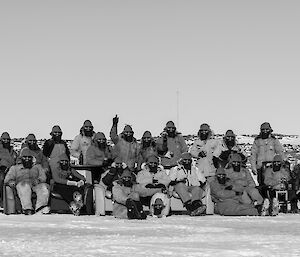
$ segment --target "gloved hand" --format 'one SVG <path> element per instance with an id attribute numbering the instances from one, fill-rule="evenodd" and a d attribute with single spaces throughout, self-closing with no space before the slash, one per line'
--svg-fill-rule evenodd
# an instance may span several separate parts
<path id="1" fill-rule="evenodd" d="M 202 157 L 200 158 L 206 157 L 206 152 L 204 151 L 200 151 L 198 155 L 198 157 Z"/>
<path id="2" fill-rule="evenodd" d="M 229 185 L 225 187 L 225 190 L 232 190 L 233 186 L 231 185 Z"/>
<path id="3" fill-rule="evenodd" d="M 117 125 L 119 121 L 119 117 L 116 115 L 113 119 L 113 125 Z"/>
<path id="4" fill-rule="evenodd" d="M 165 189 L 166 188 L 164 184 L 160 183 L 158 184 L 157 185 L 156 183 L 155 188 L 160 188 Z"/>
<path id="5" fill-rule="evenodd" d="M 144 187 L 149 188 L 154 188 L 156 187 L 152 184 L 148 184 Z"/>
<path id="6" fill-rule="evenodd" d="M 40 181 L 39 179 L 33 179 L 32 181 L 32 185 L 36 186 L 37 185 L 41 182 Z"/>
<path id="7" fill-rule="evenodd" d="M 8 184 L 10 187 L 15 187 L 16 185 L 15 181 L 9 181 Z"/>
<path id="8" fill-rule="evenodd" d="M 1 165 L 0 168 L 0 172 L 6 172 L 7 171 L 7 167 L 3 165 Z M 1 159 L 0 158 L 0 160 L 1 160 Z"/>
<path id="9" fill-rule="evenodd" d="M 82 180 L 81 180 L 77 182 L 77 187 L 80 187 L 84 185 L 86 183 Z"/>
<path id="10" fill-rule="evenodd" d="M 72 186 L 77 186 L 77 182 L 76 181 L 72 181 L 68 180 L 67 183 L 67 185 Z"/>
<path id="11" fill-rule="evenodd" d="M 164 131 L 160 134 L 163 139 L 163 140 L 167 140 L 167 137 L 168 135 L 166 131 Z"/>

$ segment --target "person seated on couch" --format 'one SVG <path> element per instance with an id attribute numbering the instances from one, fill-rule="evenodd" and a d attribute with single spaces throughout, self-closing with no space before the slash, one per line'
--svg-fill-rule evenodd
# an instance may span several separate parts
<path id="1" fill-rule="evenodd" d="M 18 195 L 20 199 L 23 212 L 26 215 L 32 215 L 34 212 L 46 214 L 50 212 L 48 205 L 49 193 L 49 187 L 46 183 L 46 175 L 44 170 L 40 164 L 33 165 L 33 157 L 32 152 L 28 149 L 24 149 L 21 153 L 21 163 L 13 166 L 10 168 L 5 178 L 4 183 L 11 187 L 15 187 Z M 35 208 L 35 212 L 33 209 L 32 198 L 32 192 L 35 192 L 37 197 Z"/>
<path id="2" fill-rule="evenodd" d="M 59 164 L 56 168 L 51 170 L 53 179 L 54 180 L 53 191 L 61 195 L 61 196 L 66 202 L 69 206 L 70 209 L 73 213 L 76 216 L 80 215 L 80 211 L 84 204 L 83 199 L 85 183 L 86 180 L 84 176 L 79 173 L 74 169 L 70 167 L 69 157 L 65 154 L 62 154 L 59 158 Z"/>

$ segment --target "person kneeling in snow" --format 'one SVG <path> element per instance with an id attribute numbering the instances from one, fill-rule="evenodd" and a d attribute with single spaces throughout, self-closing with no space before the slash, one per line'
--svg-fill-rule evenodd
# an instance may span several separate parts
<path id="1" fill-rule="evenodd" d="M 241 194 L 241 197 L 244 203 L 248 204 L 253 203 L 259 210 L 263 203 L 263 198 L 256 187 L 255 183 L 248 169 L 242 165 L 242 159 L 241 155 L 237 153 L 234 153 L 229 156 L 229 160 L 227 168 L 225 168 L 226 175 L 229 180 L 227 189 L 230 189 L 236 192 Z"/>
<path id="2" fill-rule="evenodd" d="M 54 183 L 53 187 L 53 191 L 61 195 L 61 196 L 69 205 L 70 209 L 73 213 L 76 216 L 80 215 L 80 211 L 84 204 L 83 199 L 85 184 L 85 177 L 77 172 L 76 170 L 70 167 L 69 159 L 66 154 L 60 155 L 58 160 L 59 166 L 52 170 L 52 176 L 55 183 Z"/>
<path id="3" fill-rule="evenodd" d="M 9 185 L 11 187 L 15 187 L 21 202 L 22 210 L 25 215 L 32 215 L 34 212 L 32 204 L 32 192 L 35 192 L 37 197 L 35 209 L 35 213 L 41 213 L 46 214 L 50 212 L 48 205 L 49 193 L 48 185 L 45 183 L 46 179 L 46 175 L 43 168 L 40 164 L 33 165 L 33 157 L 32 152 L 28 149 L 24 149 L 21 153 L 21 163 L 13 166 L 10 168 L 5 178 L 4 183 Z"/>
<path id="4" fill-rule="evenodd" d="M 128 169 L 130 168 L 125 168 L 119 180 L 113 182 L 112 192 L 113 194 L 113 214 L 115 218 L 127 219 L 146 219 L 146 215 L 144 211 L 143 212 L 143 207 L 140 201 L 139 185 L 136 184 L 134 174 Z"/>
<path id="5" fill-rule="evenodd" d="M 226 216 L 255 216 L 259 215 L 258 211 L 253 204 L 246 204 L 244 203 L 240 192 L 232 190 L 232 186 L 229 178 L 227 178 L 224 168 L 220 167 L 217 170 L 214 180 L 210 183 L 212 198 L 215 203 L 215 213 Z"/>
<path id="6" fill-rule="evenodd" d="M 206 180 L 203 173 L 200 172 L 196 166 L 192 165 L 192 157 L 190 153 L 186 152 L 181 155 L 181 159 L 178 161 L 178 165 L 170 170 L 169 176 L 171 180 L 170 186 L 172 185 L 175 191 L 179 196 L 182 201 L 184 206 L 187 210 L 191 216 L 197 216 L 205 214 L 206 207 L 201 201 L 204 191 L 202 187 L 205 185 Z"/>
<path id="7" fill-rule="evenodd" d="M 169 214 L 170 206 L 170 199 L 167 193 L 168 193 L 167 188 L 170 182 L 170 179 L 163 167 L 164 166 L 159 165 L 159 160 L 157 156 L 152 155 L 148 157 L 147 162 L 143 166 L 142 170 L 138 172 L 137 177 L 137 183 L 141 185 L 140 191 L 141 189 L 141 199 L 144 205 L 148 205 L 150 210 L 150 215 L 158 217 L 164 217 Z"/>

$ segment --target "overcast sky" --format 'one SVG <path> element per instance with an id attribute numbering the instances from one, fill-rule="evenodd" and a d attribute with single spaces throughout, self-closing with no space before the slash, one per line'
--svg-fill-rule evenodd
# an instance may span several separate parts
<path id="1" fill-rule="evenodd" d="M 300 1 L 141 1 L 29 1 L 0 1 L 0 48 L 1 130 L 9 132 L 12 137 L 24 137 L 32 131 L 39 138 L 48 138 L 53 125 L 59 124 L 64 132 L 64 138 L 73 139 L 78 132 L 84 120 L 89 118 L 93 123 L 96 131 L 102 131 L 108 136 L 114 114 L 118 114 L 120 118 L 119 131 L 121 132 L 125 124 L 131 124 L 138 139 L 146 129 L 155 135 L 159 134 L 168 120 L 173 120 L 182 134 L 195 134 L 203 122 L 208 123 L 217 134 L 232 128 L 237 134 L 257 133 L 262 122 L 269 121 L 275 133 L 300 134 L 299 108 L 300 58 Z"/>

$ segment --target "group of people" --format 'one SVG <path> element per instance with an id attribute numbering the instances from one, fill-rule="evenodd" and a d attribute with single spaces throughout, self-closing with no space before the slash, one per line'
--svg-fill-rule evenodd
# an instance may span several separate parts
<path id="1" fill-rule="evenodd" d="M 247 157 L 237 143 L 236 136 L 232 130 L 227 130 L 222 140 L 215 138 L 209 125 L 205 123 L 200 126 L 197 136 L 191 147 L 188 147 L 182 135 L 177 130 L 174 122 L 168 121 L 161 134 L 155 140 L 150 131 L 144 132 L 140 142 L 134 137 L 134 130 L 127 124 L 119 135 L 118 126 L 119 118 L 115 115 L 110 132 L 111 146 L 103 132 L 95 132 L 92 122 L 88 120 L 84 121 L 79 133 L 72 142 L 70 149 L 62 138 L 62 129 L 57 125 L 53 126 L 50 139 L 46 140 L 41 150 L 37 143 L 34 133 L 28 135 L 18 154 L 12 148 L 9 135 L 6 131 L 1 135 L 0 154 L 0 184 L 1 202 L 5 198 L 11 199 L 16 197 L 20 199 L 23 214 L 28 215 L 35 213 L 49 214 L 49 196 L 51 189 L 62 196 L 74 215 L 79 215 L 85 203 L 85 193 L 87 188 L 94 188 L 95 215 L 105 215 L 105 197 L 111 197 L 113 204 L 113 215 L 118 218 L 139 219 L 146 219 L 145 206 L 149 208 L 150 215 L 157 217 L 169 216 L 171 198 L 176 197 L 180 199 L 188 214 L 192 216 L 206 215 L 208 205 L 213 205 L 214 213 L 222 215 L 278 215 L 279 207 L 277 191 L 283 191 L 287 193 L 292 212 L 298 212 L 300 166 L 296 165 L 291 172 L 282 146 L 273 134 L 273 130 L 267 121 L 261 125 L 259 135 L 255 138 L 251 151 L 251 156 Z M 91 167 L 92 177 L 90 181 L 71 166 L 70 157 L 78 158 L 79 164 Z M 32 205 L 32 192 L 36 193 L 36 203 Z M 257 184 L 253 178 L 253 174 L 257 176 Z"/>

